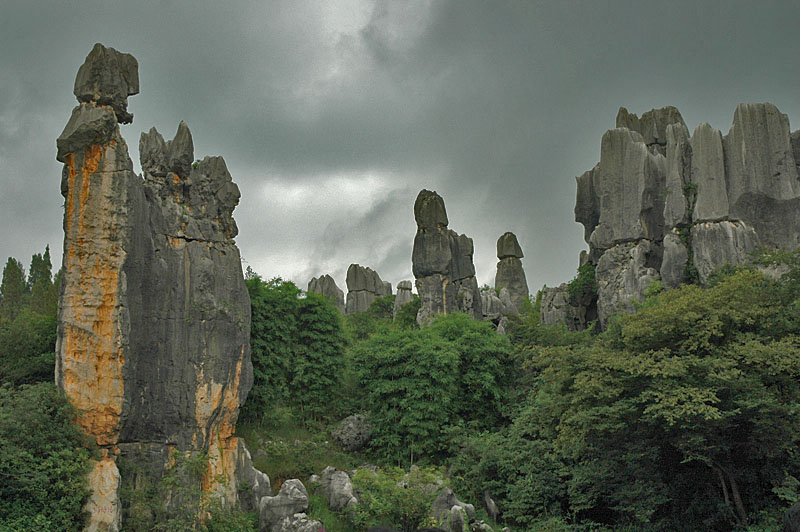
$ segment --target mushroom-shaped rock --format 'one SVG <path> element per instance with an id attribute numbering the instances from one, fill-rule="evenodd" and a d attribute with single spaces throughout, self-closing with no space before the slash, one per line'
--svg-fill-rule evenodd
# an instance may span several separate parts
<path id="1" fill-rule="evenodd" d="M 497 255 L 499 260 L 495 279 L 495 287 L 499 289 L 507 289 L 512 304 L 506 308 L 506 312 L 515 313 L 519 312 L 523 303 L 529 295 L 526 277 L 520 259 L 523 254 L 516 237 L 512 232 L 506 232 L 497 240 Z"/>
<path id="2" fill-rule="evenodd" d="M 121 53 L 112 48 L 107 48 L 98 42 L 89 54 L 77 74 L 74 86 L 74 94 L 79 102 L 93 103 L 112 107 L 120 123 L 132 123 L 133 115 L 127 112 L 127 97 L 139 93 L 138 63 L 132 55 L 125 53 Z"/>
<path id="3" fill-rule="evenodd" d="M 518 242 L 517 238 L 513 232 L 506 232 L 497 240 L 497 258 L 501 260 L 505 258 L 517 258 L 522 259 L 524 255 Z"/>
<path id="4" fill-rule="evenodd" d="M 398 311 L 406 304 L 413 302 L 414 298 L 412 291 L 413 286 L 410 280 L 404 280 L 397 284 L 397 291 L 394 304 L 393 315 L 396 318 Z"/>
<path id="5" fill-rule="evenodd" d="M 438 227 L 447 227 L 448 220 L 443 199 L 436 192 L 423 189 L 415 200 L 414 211 L 415 220 L 418 226 L 425 229 L 434 229 Z"/>

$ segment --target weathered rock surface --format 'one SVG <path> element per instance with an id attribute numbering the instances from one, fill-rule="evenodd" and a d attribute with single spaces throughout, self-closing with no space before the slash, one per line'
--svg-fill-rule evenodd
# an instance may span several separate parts
<path id="1" fill-rule="evenodd" d="M 398 311 L 406 304 L 413 302 L 414 298 L 412 291 L 413 286 L 410 280 L 404 280 L 397 284 L 397 292 L 395 298 L 393 313 L 394 318 L 396 318 Z"/>
<path id="2" fill-rule="evenodd" d="M 713 269 L 727 264 L 736 265 L 751 260 L 751 251 L 759 246 L 794 250 L 800 243 L 800 131 L 790 132 L 788 118 L 771 103 L 738 105 L 731 129 L 726 137 L 708 124 L 700 124 L 690 137 L 678 110 L 671 107 L 647 112 L 640 118 L 621 107 L 615 128 L 603 135 L 600 163 L 577 178 L 575 220 L 583 224 L 589 250 L 585 258 L 597 267 L 598 294 L 597 307 L 602 327 L 613 310 L 633 310 L 626 301 L 640 299 L 642 290 L 657 277 L 669 288 L 688 280 L 687 274 L 697 270 L 700 282 L 705 282 Z M 544 294 L 541 314 L 543 323 L 572 320 L 575 302 L 568 302 L 564 291 L 549 288 Z"/>
<path id="3" fill-rule="evenodd" d="M 368 267 L 364 267 L 357 264 L 351 264 L 348 269 L 346 281 L 348 289 L 346 305 L 346 313 L 349 314 L 366 311 L 374 300 L 391 294 L 391 284 L 387 282 L 382 281 L 379 275 L 375 271 Z"/>
<path id="4" fill-rule="evenodd" d="M 670 106 L 651 110 L 642 114 L 641 119 L 635 114 L 629 112 L 623 106 L 619 110 L 616 119 L 616 127 L 629 129 L 638 133 L 642 136 L 644 143 L 654 151 L 664 155 L 668 139 L 667 129 L 670 124 L 679 124 L 685 126 L 681 115 L 677 108 Z"/>
<path id="5" fill-rule="evenodd" d="M 474 505 L 460 501 L 450 487 L 444 487 L 439 493 L 432 504 L 432 515 L 440 522 L 445 520 L 453 507 L 457 507 L 463 509 L 468 518 L 473 518 L 475 514 Z"/>
<path id="6" fill-rule="evenodd" d="M 605 250 L 617 244 L 642 239 L 654 240 L 660 238 L 664 224 L 663 214 L 664 208 L 666 161 L 664 157 L 649 152 L 640 135 L 636 132 L 621 128 L 608 131 L 603 137 L 601 149 L 601 160 L 593 174 L 593 185 L 600 207 L 599 222 L 592 232 L 589 242 L 594 249 Z"/>
<path id="7" fill-rule="evenodd" d="M 313 277 L 308 283 L 307 291 L 320 294 L 326 296 L 331 299 L 336 307 L 341 313 L 345 314 L 345 306 L 344 293 L 336 284 L 333 278 L 330 275 L 326 274 L 319 277 Z"/>
<path id="8" fill-rule="evenodd" d="M 634 312 L 633 301 L 643 301 L 645 292 L 652 281 L 659 279 L 659 274 L 655 269 L 647 266 L 653 246 L 648 240 L 643 240 L 638 243 L 631 243 L 621 244 L 612 248 L 604 253 L 599 260 L 596 271 L 596 276 L 598 288 L 598 315 L 601 323 L 606 323 L 609 317 L 618 312 Z"/>
<path id="9" fill-rule="evenodd" d="M 663 242 L 663 255 L 660 270 L 661 278 L 664 286 L 668 288 L 674 288 L 679 286 L 685 279 L 686 268 L 688 260 L 688 251 L 677 232 L 675 230 L 665 236 Z"/>
<path id="10" fill-rule="evenodd" d="M 412 267 L 416 280 L 417 292 L 421 300 L 421 307 L 416 319 L 421 325 L 430 321 L 435 315 L 456 312 L 464 312 L 476 319 L 482 318 L 480 293 L 475 275 L 473 260 L 473 244 L 472 239 L 447 229 L 447 217 L 443 199 L 435 192 L 422 190 L 417 197 L 414 207 L 415 219 L 418 227 L 414 242 L 412 257 Z"/>
<path id="11" fill-rule="evenodd" d="M 340 471 L 331 466 L 327 466 L 322 472 L 320 476 L 321 485 L 316 492 L 324 495 L 330 508 L 335 511 L 339 511 L 356 505 L 358 501 L 354 493 L 350 477 L 345 471 Z"/>
<path id="12" fill-rule="evenodd" d="M 129 468 L 141 470 L 152 479 L 159 478 L 172 451 L 208 453 L 209 461 L 204 489 L 228 506 L 256 507 L 255 497 L 270 481 L 254 469 L 243 443 L 233 435 L 238 412 L 252 385 L 249 339 L 249 297 L 244 283 L 239 253 L 233 239 L 238 230 L 231 216 L 240 194 L 221 158 L 206 158 L 194 168 L 168 161 L 164 176 L 149 174 L 145 163 L 144 180 L 135 174 L 117 123 L 131 120 L 126 110 L 127 96 L 138 92 L 137 64 L 133 57 L 96 44 L 79 72 L 75 91 L 80 101 L 58 142 L 58 160 L 64 163 L 61 188 L 65 198 L 63 272 L 57 332 L 56 381 L 77 411 L 79 426 L 101 447 L 102 458 L 94 464 L 89 479 L 88 530 L 117 531 L 124 523 L 118 492 L 133 481 Z M 181 155 L 191 148 L 191 136 L 184 123 L 170 146 L 180 145 Z M 161 157 L 156 140 L 149 143 L 151 155 Z M 239 485 L 256 489 L 239 492 Z"/>
<path id="13" fill-rule="evenodd" d="M 516 237 L 513 233 L 507 232 L 498 239 L 497 246 L 497 256 L 499 260 L 495 280 L 495 288 L 507 288 L 512 303 L 506 310 L 506 312 L 517 314 L 521 308 L 523 302 L 528 299 L 529 293 L 526 278 L 521 261 L 523 254 Z"/>
<path id="14" fill-rule="evenodd" d="M 694 220 L 716 221 L 726 218 L 729 214 L 729 208 L 725 175 L 725 164 L 721 133 L 718 129 L 712 128 L 708 123 L 701 123 L 695 130 L 691 139 L 692 154 L 691 161 L 691 180 L 697 188 L 696 199 L 693 215 Z"/>
<path id="15" fill-rule="evenodd" d="M 321 521 L 311 519 L 303 512 L 297 513 L 290 517 L 285 517 L 276 525 L 272 527 L 272 532 L 319 532 L 324 529 Z"/>
<path id="16" fill-rule="evenodd" d="M 783 518 L 782 532 L 800 532 L 800 502 L 798 502 L 789 507 L 786 511 Z"/>
<path id="17" fill-rule="evenodd" d="M 504 312 L 506 312 L 506 308 L 500 298 L 494 290 L 485 290 L 481 292 L 481 304 L 483 319 L 495 322 L 499 320 Z"/>
<path id="18" fill-rule="evenodd" d="M 705 282 L 713 271 L 727 265 L 737 265 L 748 261 L 752 252 L 760 246 L 758 236 L 754 230 L 743 222 L 736 222 L 724 221 L 716 223 L 706 222 L 694 225 L 692 229 L 692 244 L 694 263 L 701 282 Z"/>
<path id="19" fill-rule="evenodd" d="M 355 451 L 363 448 L 372 436 L 373 428 L 364 414 L 354 414 L 341 421 L 332 432 L 333 439 L 341 445 L 347 451 Z"/>
<path id="20" fill-rule="evenodd" d="M 259 528 L 260 532 L 274 531 L 281 526 L 284 518 L 291 518 L 296 514 L 304 512 L 308 509 L 309 499 L 307 491 L 299 479 L 288 479 L 282 484 L 277 496 L 263 496 L 259 502 Z"/>

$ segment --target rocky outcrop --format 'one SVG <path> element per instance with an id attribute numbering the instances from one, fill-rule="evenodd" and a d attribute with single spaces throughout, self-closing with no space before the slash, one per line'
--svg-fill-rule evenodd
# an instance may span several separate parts
<path id="1" fill-rule="evenodd" d="M 366 416 L 362 414 L 354 414 L 342 420 L 333 430 L 331 434 L 333 439 L 343 447 L 348 452 L 360 450 L 367 444 L 372 435 L 373 429 Z"/>
<path id="2" fill-rule="evenodd" d="M 771 103 L 738 105 L 731 128 L 726 137 L 707 124 L 700 124 L 690 137 L 678 110 L 672 107 L 647 112 L 639 118 L 621 107 L 615 128 L 603 135 L 600 163 L 577 178 L 576 220 L 584 225 L 585 239 L 589 245 L 588 260 L 597 267 L 597 309 L 602 326 L 615 311 L 632 311 L 632 301 L 641 300 L 650 282 L 659 278 L 666 287 L 675 287 L 684 282 L 706 282 L 714 268 L 748 262 L 758 246 L 792 249 L 800 245 L 800 179 L 798 173 L 800 132 L 790 133 L 788 118 Z M 573 320 L 565 292 L 551 288 L 543 294 L 541 315 L 544 323 Z"/>
<path id="3" fill-rule="evenodd" d="M 397 292 L 395 298 L 393 313 L 393 317 L 396 318 L 398 311 L 405 305 L 414 301 L 414 297 L 412 291 L 413 286 L 411 281 L 405 280 L 397 284 Z"/>
<path id="4" fill-rule="evenodd" d="M 416 280 L 417 292 L 421 300 L 421 306 L 416 319 L 421 325 L 430 321 L 435 315 L 456 312 L 464 312 L 476 319 L 482 318 L 480 293 L 475 275 L 473 260 L 473 244 L 472 239 L 447 228 L 448 221 L 443 199 L 436 192 L 422 190 L 417 197 L 414 207 L 415 219 L 418 227 L 414 242 L 412 257 L 412 267 Z"/>
<path id="5" fill-rule="evenodd" d="M 290 518 L 290 522 L 295 515 L 307 511 L 309 504 L 308 494 L 300 479 L 288 479 L 281 486 L 279 492 L 276 496 L 263 496 L 259 502 L 259 528 L 260 532 L 276 531 L 282 527 L 285 518 Z"/>
<path id="6" fill-rule="evenodd" d="M 366 311 L 375 299 L 392 294 L 391 283 L 382 281 L 379 275 L 375 271 L 368 267 L 364 267 L 357 264 L 351 264 L 348 269 L 347 273 L 346 282 L 348 289 L 346 304 L 346 313 L 349 314 Z"/>
<path id="7" fill-rule="evenodd" d="M 345 314 L 345 303 L 343 290 L 339 289 L 334 280 L 331 276 L 326 274 L 319 277 L 313 277 L 308 283 L 307 291 L 310 293 L 317 293 L 330 298 L 336 307 L 341 313 Z"/>
<path id="8" fill-rule="evenodd" d="M 98 44 L 89 55 L 76 78 L 75 93 L 79 102 L 57 143 L 57 159 L 64 164 L 61 187 L 65 199 L 63 271 L 57 333 L 56 381 L 75 408 L 80 425 L 102 450 L 89 476 L 88 530 L 119 531 L 124 516 L 118 493 L 134 481 L 156 481 L 162 473 L 172 451 L 207 453 L 209 460 L 203 489 L 229 506 L 256 507 L 255 498 L 270 484 L 265 475 L 255 471 L 242 441 L 233 435 L 238 412 L 252 385 L 249 339 L 250 319 L 248 293 L 244 283 L 239 252 L 233 240 L 238 231 L 231 215 L 240 195 L 221 157 L 207 157 L 195 165 L 191 134 L 182 122 L 174 139 L 166 143 L 155 130 L 141 136 L 143 178 L 135 174 L 118 124 L 133 120 L 127 109 L 127 97 L 139 91 L 136 59 Z"/>
<path id="9" fill-rule="evenodd" d="M 328 466 L 321 472 L 320 481 L 321 484 L 316 492 L 324 495 L 330 508 L 335 511 L 340 511 L 358 504 L 358 500 L 354 494 L 353 485 L 347 472 L 338 470 L 332 466 Z"/>
<path id="10" fill-rule="evenodd" d="M 529 296 L 528 286 L 520 258 L 524 256 L 516 237 L 512 232 L 506 232 L 497 240 L 497 256 L 499 260 L 495 280 L 496 289 L 507 288 L 512 304 L 505 312 L 518 313 L 523 303 Z"/>

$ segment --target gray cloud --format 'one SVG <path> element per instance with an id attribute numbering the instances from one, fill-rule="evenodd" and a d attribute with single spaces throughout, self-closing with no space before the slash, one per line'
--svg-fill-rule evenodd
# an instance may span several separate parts
<path id="1" fill-rule="evenodd" d="M 727 132 L 737 102 L 772 101 L 800 125 L 799 71 L 800 41 L 794 38 L 800 6 L 786 2 L 485 2 L 481 1 L 225 2 L 164 0 L 138 3 L 105 0 L 16 2 L 0 0 L 0 180 L 1 259 L 11 255 L 25 261 L 50 243 L 57 262 L 61 244 L 60 166 L 54 161 L 54 143 L 74 104 L 71 93 L 75 72 L 95 41 L 134 54 L 139 61 L 142 93 L 129 99 L 135 124 L 122 128 L 135 162 L 139 133 L 153 125 L 170 137 L 182 118 L 192 127 L 197 155 L 222 154 L 243 195 L 236 213 L 243 256 L 261 275 L 290 277 L 303 287 L 312 274 L 333 273 L 343 289 L 345 269 L 352 261 L 371 266 L 393 284 L 410 276 L 410 252 L 414 234 L 413 199 L 420 188 L 436 189 L 446 200 L 451 228 L 474 238 L 479 283 L 493 283 L 496 238 L 509 229 L 517 234 L 526 256 L 523 262 L 532 289 L 571 279 L 583 244 L 581 227 L 573 222 L 575 177 L 598 162 L 601 133 L 612 127 L 618 106 L 640 113 L 654 107 L 677 105 L 691 129 L 704 120 Z"/>

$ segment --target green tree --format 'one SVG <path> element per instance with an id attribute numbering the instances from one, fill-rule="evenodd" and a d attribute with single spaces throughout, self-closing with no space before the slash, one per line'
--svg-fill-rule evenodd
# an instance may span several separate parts
<path id="1" fill-rule="evenodd" d="M 10 256 L 3 270 L 2 282 L 0 284 L 0 319 L 10 321 L 14 319 L 23 307 L 26 290 L 26 285 L 24 269 L 22 263 Z"/>
<path id="2" fill-rule="evenodd" d="M 27 290 L 30 295 L 29 307 L 35 312 L 42 314 L 50 313 L 56 310 L 58 297 L 57 288 L 52 279 L 52 266 L 50 257 L 49 246 L 47 246 L 43 254 L 34 254 L 32 257 L 27 284 Z"/>
<path id="3" fill-rule="evenodd" d="M 84 522 L 83 507 L 89 494 L 86 484 L 90 455 L 88 440 L 73 422 L 74 411 L 52 383 L 40 383 L 35 385 L 18 387 L 0 386 L 0 530 L 34 530 L 46 532 L 82 531 Z"/>

